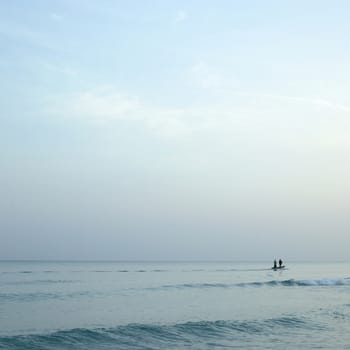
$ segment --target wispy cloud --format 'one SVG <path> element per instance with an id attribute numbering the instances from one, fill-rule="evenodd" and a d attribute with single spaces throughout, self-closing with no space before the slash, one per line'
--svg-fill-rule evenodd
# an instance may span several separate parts
<path id="1" fill-rule="evenodd" d="M 187 12 L 183 10 L 181 10 L 177 12 L 175 16 L 175 22 L 183 22 L 189 19 L 189 16 Z"/>
<path id="2" fill-rule="evenodd" d="M 49 18 L 53 20 L 54 21 L 59 22 L 63 20 L 64 18 L 63 16 L 57 13 L 50 13 L 49 16 Z"/>
<path id="3" fill-rule="evenodd" d="M 350 112 L 350 106 L 347 106 L 333 102 L 323 98 L 302 97 L 298 96 L 281 95 L 277 94 L 259 93 L 261 94 L 255 94 L 257 96 L 269 99 L 273 99 L 283 101 L 294 102 L 300 104 L 300 103 L 323 107 L 340 111 L 346 112 Z"/>
<path id="4" fill-rule="evenodd" d="M 41 47 L 54 51 L 61 51 L 53 42 L 46 33 L 37 31 L 27 27 L 22 24 L 13 22 L 6 21 L 2 20 L 0 23 L 0 33 L 4 35 L 12 40 L 16 40 L 20 42 L 25 42 L 29 43 L 34 46 Z"/>
<path id="5" fill-rule="evenodd" d="M 99 89 L 82 91 L 66 96 L 61 96 L 66 102 L 62 105 L 59 97 L 56 101 L 55 107 L 52 111 L 66 116 L 70 118 L 76 118 L 99 123 L 105 123 L 113 120 L 127 118 L 134 118 L 139 108 L 138 98 L 128 96 L 115 91 L 110 88 L 101 88 Z"/>
<path id="6" fill-rule="evenodd" d="M 281 105 L 285 104 L 304 105 L 314 106 L 323 110 L 330 109 L 341 112 L 350 112 L 350 105 L 341 104 L 323 97 L 305 96 L 290 95 L 281 93 L 273 93 L 258 91 L 253 89 L 249 90 L 243 90 L 239 88 L 240 85 L 238 81 L 232 77 L 228 77 L 228 74 L 224 74 L 216 67 L 202 60 L 194 64 L 190 68 L 190 80 L 198 87 L 223 94 L 228 98 L 231 96 L 241 96 L 247 98 L 257 98 L 261 100 L 275 100 Z"/>
<path id="7" fill-rule="evenodd" d="M 102 126 L 107 126 L 119 120 L 127 120 L 131 122 L 144 124 L 146 128 L 160 136 L 171 137 L 181 137 L 190 134 L 196 130 L 205 127 L 209 113 L 195 108 L 179 109 L 181 108 L 166 108 L 148 104 L 140 101 L 139 97 L 124 94 L 110 87 L 104 87 L 74 93 L 67 95 L 58 95 L 52 98 L 48 101 L 45 113 L 68 120 L 75 119 Z"/>
<path id="8" fill-rule="evenodd" d="M 57 96 L 49 102 L 49 107 L 46 112 L 57 117 L 82 121 L 103 127 L 112 127 L 121 120 L 141 124 L 148 130 L 159 136 L 167 138 L 181 138 L 200 133 L 215 133 L 219 135 L 229 135 L 237 139 L 248 138 L 265 139 L 266 130 L 277 130 L 276 139 L 281 137 L 278 133 L 286 133 L 286 141 L 295 140 L 294 135 L 301 124 L 305 130 L 313 130 L 314 135 L 318 131 L 324 140 L 327 133 L 333 133 L 341 128 L 342 118 L 335 123 L 333 131 L 327 131 L 323 125 L 315 126 L 315 120 L 321 115 L 327 115 L 327 109 L 337 110 L 339 114 L 333 114 L 341 118 L 341 112 L 350 112 L 350 107 L 335 104 L 327 100 L 262 93 L 247 93 L 235 91 L 227 95 L 225 99 L 217 103 L 213 102 L 181 108 L 163 107 L 139 97 L 126 94 L 112 87 L 99 87 L 64 95 Z M 311 107 L 315 105 L 323 109 L 322 114 Z M 287 129 L 282 126 L 287 122 L 291 126 Z M 205 85 L 212 86 L 212 82 L 205 81 Z M 197 67 L 201 71 L 203 64 Z M 270 103 L 266 100 L 277 100 Z"/>
<path id="9" fill-rule="evenodd" d="M 215 72 L 213 68 L 209 66 L 206 62 L 202 61 L 195 63 L 191 68 L 191 70 L 192 80 L 201 87 L 204 88 L 217 88 L 221 86 L 222 84 L 222 79 L 219 75 L 219 74 Z"/>
<path id="10" fill-rule="evenodd" d="M 67 65 L 60 65 L 48 62 L 40 62 L 40 65 L 45 69 L 48 71 L 59 74 L 61 74 L 72 77 L 76 77 L 78 75 L 78 71 L 72 68 Z"/>

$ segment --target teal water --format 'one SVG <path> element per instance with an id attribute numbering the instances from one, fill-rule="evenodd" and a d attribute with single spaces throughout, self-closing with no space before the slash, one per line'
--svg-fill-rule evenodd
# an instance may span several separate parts
<path id="1" fill-rule="evenodd" d="M 0 262 L 0 349 L 213 349 L 225 348 L 240 349 L 310 349 L 314 348 L 335 349 L 350 349 L 350 263 L 287 263 L 287 269 L 280 271 L 271 271 L 269 263 L 206 262 L 199 263 L 159 262 Z"/>

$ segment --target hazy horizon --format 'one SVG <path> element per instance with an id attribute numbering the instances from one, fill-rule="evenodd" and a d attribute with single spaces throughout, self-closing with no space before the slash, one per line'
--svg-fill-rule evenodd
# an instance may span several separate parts
<path id="1" fill-rule="evenodd" d="M 0 148 L 1 162 L 0 239 L 0 260 L 167 260 L 268 261 L 281 257 L 287 261 L 348 260 L 350 192 L 350 79 L 348 38 L 350 34 L 349 1 L 242 1 L 129 1 L 34 0 L 29 2 L 13 1 L 0 3 L 1 82 Z"/>
<path id="2" fill-rule="evenodd" d="M 142 263 L 150 264 L 163 263 L 167 264 L 168 263 L 174 264 L 179 263 L 189 264 L 202 263 L 206 263 L 210 264 L 217 263 L 247 264 L 262 264 L 273 265 L 273 260 L 275 259 L 284 258 L 278 256 L 268 260 L 214 260 L 216 259 L 208 260 L 143 260 L 104 260 L 92 259 L 88 260 L 72 259 L 4 259 L 0 260 L 0 262 L 16 262 L 21 263 L 25 262 L 42 263 L 122 263 L 129 263 L 133 264 Z M 294 264 L 300 264 L 304 263 L 309 264 L 317 263 L 324 264 L 322 263 L 330 264 L 349 263 L 350 259 L 339 260 L 333 259 L 335 260 L 295 260 L 283 260 L 283 263 L 287 268 L 290 267 Z"/>

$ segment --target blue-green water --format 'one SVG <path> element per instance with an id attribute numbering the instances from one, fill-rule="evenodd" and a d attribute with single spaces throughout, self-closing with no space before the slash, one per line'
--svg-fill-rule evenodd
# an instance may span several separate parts
<path id="1" fill-rule="evenodd" d="M 282 271 L 271 271 L 268 263 L 223 263 L 107 262 L 0 262 L 0 349 L 184 349 L 217 349 L 222 348 L 243 349 L 350 349 L 350 263 L 287 263 L 287 269 Z"/>

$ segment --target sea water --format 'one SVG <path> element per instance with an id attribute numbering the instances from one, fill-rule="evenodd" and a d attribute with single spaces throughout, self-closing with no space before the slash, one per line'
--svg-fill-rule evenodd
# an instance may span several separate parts
<path id="1" fill-rule="evenodd" d="M 304 263 L 286 262 L 287 268 L 279 271 L 270 270 L 270 263 L 204 262 L 0 262 L 0 349 L 52 349 L 185 349 L 313 349 L 350 349 L 350 263 Z"/>

